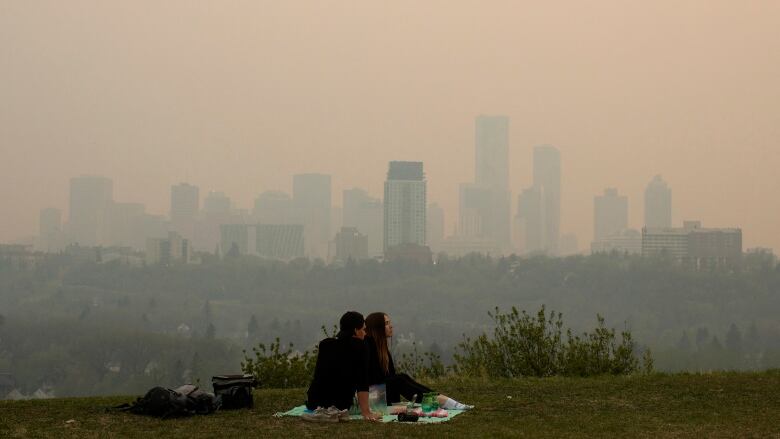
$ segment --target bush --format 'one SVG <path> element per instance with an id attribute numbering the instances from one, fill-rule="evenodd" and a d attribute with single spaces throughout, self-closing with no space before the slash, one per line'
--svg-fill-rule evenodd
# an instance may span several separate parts
<path id="1" fill-rule="evenodd" d="M 308 385 L 313 373 L 316 362 L 317 352 L 316 347 L 312 352 L 308 351 L 299 352 L 293 350 L 293 343 L 289 344 L 285 350 L 281 349 L 280 339 L 278 337 L 267 347 L 261 342 L 257 347 L 253 348 L 254 358 L 248 356 L 244 350 L 244 359 L 241 364 L 242 372 L 253 374 L 258 381 L 260 387 L 269 388 L 280 388 L 303 387 Z"/>
<path id="2" fill-rule="evenodd" d="M 635 345 L 629 331 L 622 331 L 620 343 L 615 340 L 615 330 L 606 328 L 602 316 L 597 316 L 597 327 L 591 332 L 575 335 L 569 328 L 564 342 L 562 314 L 553 312 L 548 315 L 543 305 L 535 317 L 513 307 L 509 313 L 504 314 L 497 308 L 489 314 L 496 326 L 491 337 L 483 334 L 474 339 L 465 337 L 454 356 L 455 363 L 453 367 L 455 373 L 491 377 L 511 377 L 532 376 L 541 377 L 557 375 L 574 376 L 587 376 L 603 374 L 629 374 L 639 371 L 639 361 L 634 352 Z M 652 359 L 646 350 L 644 361 L 644 371 L 652 371 Z"/>
<path id="3" fill-rule="evenodd" d="M 417 344 L 412 342 L 413 350 L 409 353 L 403 353 L 396 367 L 398 371 L 419 379 L 432 378 L 439 378 L 445 374 L 445 367 L 441 360 L 440 355 L 430 352 L 419 353 L 417 348 Z"/>

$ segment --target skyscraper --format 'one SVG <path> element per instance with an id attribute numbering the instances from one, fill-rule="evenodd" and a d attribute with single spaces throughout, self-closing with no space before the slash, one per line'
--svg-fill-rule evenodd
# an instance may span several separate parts
<path id="1" fill-rule="evenodd" d="M 488 187 L 470 183 L 463 183 L 460 185 L 459 202 L 459 219 L 458 236 L 465 238 L 485 238 L 489 239 L 494 237 L 495 228 L 493 230 L 495 213 L 493 198 L 494 194 L 494 190 Z"/>
<path id="2" fill-rule="evenodd" d="M 147 237 L 143 232 L 143 223 L 146 212 L 145 205 L 138 203 L 124 203 L 112 202 L 107 210 L 108 236 L 107 240 L 110 245 L 130 247 L 141 249 L 145 247 Z"/>
<path id="3" fill-rule="evenodd" d="M 666 228 L 671 227 L 672 221 L 672 197 L 671 190 L 660 175 L 656 175 L 648 184 L 645 191 L 644 208 L 645 227 L 650 228 Z"/>
<path id="4" fill-rule="evenodd" d="M 216 250 L 221 241 L 221 235 L 220 226 L 223 224 L 237 224 L 239 221 L 232 219 L 231 214 L 232 201 L 225 193 L 218 191 L 210 191 L 204 198 L 201 220 L 196 223 L 195 234 L 193 239 L 192 246 L 200 250 L 211 251 Z"/>
<path id="5" fill-rule="evenodd" d="M 311 257 L 326 258 L 328 254 L 328 243 L 330 239 L 331 205 L 331 176 L 322 174 L 298 174 L 293 177 L 293 202 L 296 214 L 304 226 L 304 239 L 307 255 Z"/>
<path id="6" fill-rule="evenodd" d="M 475 183 L 482 186 L 507 190 L 509 186 L 508 179 L 508 129 L 509 121 L 507 116 L 493 116 L 479 115 L 475 121 Z"/>
<path id="7" fill-rule="evenodd" d="M 289 194 L 281 191 L 265 191 L 255 199 L 253 213 L 254 219 L 261 224 L 293 224 L 295 221 L 294 214 L 293 201 Z"/>
<path id="8" fill-rule="evenodd" d="M 170 216 L 172 229 L 187 239 L 194 239 L 195 222 L 200 209 L 199 198 L 199 187 L 185 183 L 171 186 L 170 209 Z"/>
<path id="9" fill-rule="evenodd" d="M 390 161 L 384 189 L 384 250 L 386 254 L 393 247 L 403 244 L 414 244 L 420 246 L 426 246 L 426 183 L 422 162 Z"/>
<path id="10" fill-rule="evenodd" d="M 368 240 L 368 254 L 372 257 L 381 255 L 383 251 L 383 206 L 381 200 L 370 196 L 365 190 L 358 188 L 348 189 L 343 191 L 343 219 L 342 223 L 344 227 L 356 227 L 358 231 L 366 236 Z"/>
<path id="11" fill-rule="evenodd" d="M 444 210 L 436 203 L 432 203 L 428 205 L 426 217 L 427 226 L 426 235 L 427 242 L 432 251 L 435 252 L 441 251 L 441 247 L 444 240 Z"/>
<path id="12" fill-rule="evenodd" d="M 475 120 L 475 184 L 465 190 L 461 187 L 461 203 L 467 201 L 468 206 L 461 206 L 461 213 L 466 215 L 465 219 L 476 219 L 480 224 L 479 237 L 493 241 L 500 247 L 507 247 L 510 241 L 511 234 L 510 219 L 510 205 L 508 151 L 508 131 L 509 119 L 505 116 L 488 116 L 480 115 Z M 479 191 L 481 200 L 476 200 L 473 196 Z"/>
<path id="13" fill-rule="evenodd" d="M 618 234 L 622 230 L 628 228 L 628 197 L 619 195 L 617 189 L 613 188 L 604 189 L 604 195 L 594 197 L 594 242 L 612 235 Z"/>
<path id="14" fill-rule="evenodd" d="M 544 242 L 546 234 L 545 228 L 546 222 L 544 216 L 544 212 L 542 200 L 542 189 L 537 186 L 533 186 L 522 191 L 518 198 L 518 203 L 516 219 L 518 226 L 518 245 L 521 253 L 535 253 L 547 251 Z"/>
<path id="15" fill-rule="evenodd" d="M 560 154 L 558 149 L 549 145 L 534 147 L 533 160 L 533 180 L 540 193 L 542 213 L 544 224 L 542 250 L 552 255 L 557 254 L 560 234 L 561 182 L 561 171 Z"/>
<path id="16" fill-rule="evenodd" d="M 94 246 L 104 244 L 107 237 L 107 211 L 113 199 L 113 183 L 111 179 L 99 176 L 81 176 L 70 179 L 70 196 L 68 229 L 71 241 L 82 246 Z"/>
<path id="17" fill-rule="evenodd" d="M 62 239 L 61 210 L 54 208 L 45 208 L 40 211 L 39 222 L 39 242 L 38 249 L 45 252 L 54 252 L 62 249 Z"/>

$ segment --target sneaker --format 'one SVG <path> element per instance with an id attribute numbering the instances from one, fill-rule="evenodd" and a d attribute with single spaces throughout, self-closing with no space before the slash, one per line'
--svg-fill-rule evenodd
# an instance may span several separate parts
<path id="1" fill-rule="evenodd" d="M 310 412 L 306 412 L 301 416 L 304 421 L 315 422 L 330 422 L 332 423 L 339 422 L 339 418 L 337 414 L 329 412 L 329 409 L 318 407 L 314 411 Z"/>
<path id="2" fill-rule="evenodd" d="M 340 410 L 334 406 L 331 406 L 326 409 L 326 411 L 328 414 L 337 418 L 341 422 L 348 422 L 350 419 L 350 415 L 348 409 Z"/>

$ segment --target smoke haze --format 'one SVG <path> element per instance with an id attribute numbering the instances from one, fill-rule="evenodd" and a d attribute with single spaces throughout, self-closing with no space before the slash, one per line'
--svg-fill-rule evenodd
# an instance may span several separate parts
<path id="1" fill-rule="evenodd" d="M 517 194 L 531 183 L 532 147 L 542 144 L 556 145 L 562 156 L 561 233 L 577 233 L 581 248 L 592 238 L 594 196 L 611 186 L 629 197 L 629 227 L 642 226 L 644 188 L 654 175 L 661 174 L 673 190 L 673 220 L 699 219 L 708 227 L 742 227 L 745 247 L 764 246 L 780 249 L 778 188 L 780 163 L 780 3 L 772 1 L 697 1 L 501 2 L 250 1 L 194 2 L 7 1 L 0 3 L 0 203 L 3 215 L 0 243 L 36 233 L 40 207 L 67 208 L 69 178 L 83 174 L 100 174 L 114 179 L 114 200 L 145 203 L 149 212 L 167 215 L 171 185 L 183 181 L 227 193 L 238 206 L 250 208 L 255 195 L 268 189 L 292 190 L 292 174 L 310 172 L 332 174 L 335 204 L 340 204 L 342 188 L 362 187 L 380 198 L 388 160 L 423 160 L 428 181 L 428 200 L 446 208 L 446 235 L 455 228 L 459 183 L 474 179 L 474 117 L 483 113 L 509 116 L 510 180 L 514 214 Z"/>

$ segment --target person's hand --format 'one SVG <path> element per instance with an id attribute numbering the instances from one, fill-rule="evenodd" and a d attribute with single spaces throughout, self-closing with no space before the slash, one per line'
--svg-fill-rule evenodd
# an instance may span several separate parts
<path id="1" fill-rule="evenodd" d="M 365 420 L 373 422 L 377 422 L 381 420 L 383 415 L 372 412 L 367 412 L 369 413 L 363 413 L 362 415 L 364 420 Z"/>

